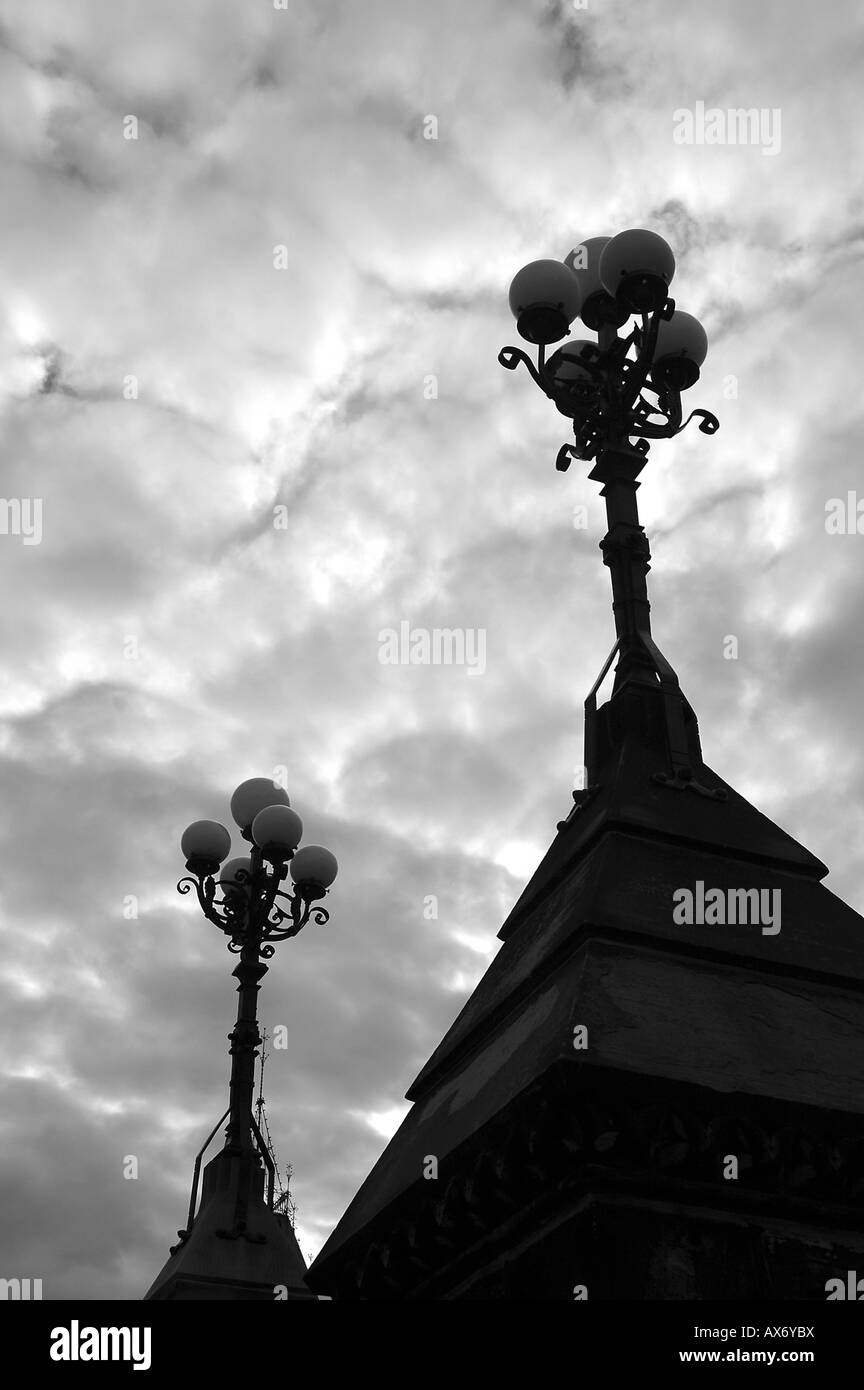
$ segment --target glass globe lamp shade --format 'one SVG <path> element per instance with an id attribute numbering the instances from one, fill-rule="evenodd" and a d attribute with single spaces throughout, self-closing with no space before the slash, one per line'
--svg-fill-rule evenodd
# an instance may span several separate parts
<path id="1" fill-rule="evenodd" d="M 668 287 L 674 275 L 675 259 L 671 249 L 662 237 L 646 229 L 632 229 L 620 233 L 611 239 L 602 252 L 600 260 L 600 277 L 605 290 L 634 313 L 649 313 L 662 306 L 668 296 Z"/>
<path id="2" fill-rule="evenodd" d="M 698 381 L 701 367 L 707 354 L 708 342 L 706 333 L 700 322 L 693 315 L 676 310 L 669 320 L 661 320 L 659 325 L 653 362 L 650 375 L 653 383 L 658 386 L 668 386 L 679 391 L 686 389 Z"/>
<path id="3" fill-rule="evenodd" d="M 562 262 L 553 260 L 538 260 L 527 265 L 517 273 L 510 286 L 509 301 L 520 335 L 533 344 L 547 344 L 556 342 L 565 337 L 573 320 L 579 312 L 580 298 L 578 283 L 572 270 Z"/>
<path id="4" fill-rule="evenodd" d="M 242 856 L 233 858 L 223 866 L 220 876 L 220 883 L 227 888 L 242 889 L 248 892 L 250 888 L 251 870 L 251 858 Z M 245 874 L 245 878 L 238 877 Z"/>
<path id="5" fill-rule="evenodd" d="M 301 817 L 290 807 L 282 805 L 273 805 L 260 810 L 252 823 L 251 832 L 253 841 L 268 857 L 284 859 L 294 851 L 302 838 L 303 828 Z"/>
<path id="6" fill-rule="evenodd" d="M 230 805 L 231 813 L 238 826 L 244 831 L 248 830 L 258 813 L 267 807 L 275 805 L 290 806 L 288 794 L 271 780 L 266 778 L 253 778 L 245 781 L 237 788 L 232 797 Z"/>
<path id="7" fill-rule="evenodd" d="M 337 861 L 333 853 L 321 846 L 309 845 L 298 850 L 290 864 L 291 877 L 300 889 L 315 889 L 323 891 L 330 887 L 337 875 L 338 867 Z"/>
<path id="8" fill-rule="evenodd" d="M 584 240 L 570 251 L 563 263 L 572 269 L 579 287 L 581 304 L 579 316 L 586 327 L 595 332 L 604 322 L 619 327 L 630 317 L 630 310 L 607 292 L 600 278 L 600 260 L 603 251 L 610 241 L 611 237 L 592 237 Z"/>
<path id="9" fill-rule="evenodd" d="M 218 822 L 207 820 L 200 820 L 190 825 L 185 831 L 181 839 L 181 849 L 186 861 L 198 861 L 217 866 L 230 854 L 231 840 L 229 831 Z"/>
<path id="10" fill-rule="evenodd" d="M 547 362 L 547 372 L 552 376 L 556 390 L 555 403 L 561 413 L 571 418 L 584 415 L 595 405 L 598 397 L 597 378 L 577 361 L 569 360 L 575 357 L 596 361 L 600 356 L 598 345 L 588 340 L 570 340 L 557 349 Z"/>

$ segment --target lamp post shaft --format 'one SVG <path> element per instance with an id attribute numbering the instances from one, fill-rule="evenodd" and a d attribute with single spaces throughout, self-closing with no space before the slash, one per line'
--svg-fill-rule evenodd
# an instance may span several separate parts
<path id="1" fill-rule="evenodd" d="M 258 960 L 258 941 L 243 945 L 238 963 L 233 973 L 238 979 L 238 1008 L 234 1031 L 229 1035 L 231 1063 L 229 1122 L 226 1131 L 226 1149 L 237 1154 L 253 1150 L 251 1121 L 254 1091 L 254 1072 L 257 1050 L 261 1042 L 257 1020 L 257 996 L 261 980 L 269 967 Z"/>
<path id="2" fill-rule="evenodd" d="M 613 594 L 613 612 L 620 645 L 614 687 L 617 691 L 629 678 L 656 684 L 654 662 L 639 634 L 651 635 L 647 577 L 651 558 L 648 540 L 639 521 L 636 491 L 639 485 L 637 477 L 645 463 L 644 454 L 628 449 L 608 449 L 603 453 L 589 476 L 603 484 L 601 495 L 605 498 L 608 530 L 600 545 L 605 564 L 609 567 Z"/>

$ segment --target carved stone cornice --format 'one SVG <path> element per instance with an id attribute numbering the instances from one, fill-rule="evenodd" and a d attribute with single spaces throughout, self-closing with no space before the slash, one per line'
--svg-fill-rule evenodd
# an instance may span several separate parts
<path id="1" fill-rule="evenodd" d="M 559 1063 L 466 1143 L 440 1161 L 437 1181 L 422 1178 L 380 1214 L 338 1256 L 338 1267 L 317 1271 L 316 1287 L 342 1299 L 400 1299 L 420 1296 L 423 1285 L 464 1263 L 469 1267 L 479 1246 L 494 1243 L 495 1233 L 530 1208 L 540 1222 L 581 1194 L 626 1192 L 631 1200 L 689 1202 L 723 1213 L 771 1214 L 825 1229 L 864 1230 L 864 1116 L 823 1112 L 746 1095 L 723 1095 L 690 1085 L 656 1081 L 619 1072 L 593 1072 L 578 1063 Z M 737 1157 L 740 1176 L 733 1182 L 723 1176 L 727 1154 Z"/>

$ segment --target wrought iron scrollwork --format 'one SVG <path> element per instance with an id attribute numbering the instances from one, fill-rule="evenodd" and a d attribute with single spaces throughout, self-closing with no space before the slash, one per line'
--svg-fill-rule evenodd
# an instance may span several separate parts
<path id="1" fill-rule="evenodd" d="M 317 902 L 325 893 L 308 885 L 297 887 L 290 893 L 279 887 L 285 872 L 284 864 L 278 869 L 268 866 L 259 853 L 254 853 L 252 873 L 237 869 L 233 882 L 217 884 L 209 866 L 202 868 L 191 861 L 186 865 L 191 872 L 177 882 L 178 893 L 185 896 L 194 890 L 203 914 L 228 937 L 227 948 L 234 954 L 240 954 L 246 946 L 255 945 L 260 956 L 268 960 L 276 952 L 273 943 L 295 936 L 311 921 L 323 926 L 329 919 L 329 913 Z"/>
<path id="2" fill-rule="evenodd" d="M 661 384 L 649 381 L 661 320 L 671 318 L 675 302 L 670 299 L 651 316 L 643 316 L 641 327 L 636 327 L 628 337 L 615 339 L 607 347 L 579 356 L 559 348 L 547 362 L 543 345 L 539 347 L 536 365 L 523 349 L 508 345 L 499 350 L 498 361 L 510 371 L 523 364 L 536 384 L 573 423 L 575 443 L 563 445 L 556 458 L 557 471 L 567 471 L 573 458 L 595 460 L 607 448 L 628 446 L 646 454 L 650 440 L 675 436 L 697 417 L 700 431 L 711 436 L 719 429 L 719 420 L 705 409 L 695 409 L 683 420 L 681 391 L 668 382 Z M 571 374 L 560 379 L 555 375 L 563 363 L 579 365 L 582 377 Z"/>
<path id="3" fill-rule="evenodd" d="M 498 356 L 499 363 L 509 370 L 514 370 L 520 363 L 525 365 L 536 384 L 542 389 L 546 390 L 545 386 L 539 371 L 534 365 L 526 352 L 519 348 L 510 346 L 501 349 Z"/>
<path id="4" fill-rule="evenodd" d="M 683 428 L 695 417 L 701 417 L 701 422 L 698 427 L 700 431 L 708 435 L 712 435 L 716 433 L 720 426 L 719 421 L 712 413 L 702 409 L 694 409 L 684 422 L 681 428 Z"/>

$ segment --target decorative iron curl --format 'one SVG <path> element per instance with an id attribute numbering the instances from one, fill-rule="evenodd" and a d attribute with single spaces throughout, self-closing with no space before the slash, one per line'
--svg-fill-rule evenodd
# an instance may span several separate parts
<path id="1" fill-rule="evenodd" d="M 194 876 L 187 876 L 178 881 L 177 888 L 181 895 L 187 895 L 194 887 L 199 904 L 205 916 L 223 931 L 227 929 L 225 920 L 219 913 L 217 909 L 223 905 L 220 901 L 214 905 L 214 895 L 215 887 L 212 877 L 208 877 L 202 880 Z"/>
<path id="2" fill-rule="evenodd" d="M 628 432 L 641 434 L 651 438 L 671 438 L 682 429 L 680 398 L 676 396 L 671 401 L 665 398 L 654 406 L 640 396 L 637 406 L 628 420 Z M 651 416 L 662 416 L 660 421 L 652 420 Z"/>
<path id="3" fill-rule="evenodd" d="M 287 939 L 297 934 L 312 920 L 319 925 L 324 925 L 329 919 L 329 912 L 321 906 L 313 907 L 312 901 L 306 902 L 298 896 L 291 897 L 281 893 L 277 895 L 285 898 L 289 905 L 289 910 L 285 910 L 274 903 L 267 926 L 266 933 L 267 938 L 273 940 Z M 291 926 L 281 930 L 281 923 L 291 920 Z"/>
<path id="4" fill-rule="evenodd" d="M 312 919 L 321 926 L 329 920 L 329 913 L 321 906 L 313 908 L 314 897 L 308 900 L 298 892 L 292 895 L 278 889 L 278 877 L 270 875 L 259 881 L 253 874 L 240 870 L 236 882 L 216 884 L 213 876 L 186 876 L 177 883 L 178 890 L 184 897 L 194 889 L 204 915 L 231 939 L 227 942 L 228 950 L 237 955 L 247 946 L 254 945 L 261 956 L 268 960 L 276 952 L 271 942 L 284 940 L 296 935 Z M 220 900 L 214 900 L 217 886 L 221 892 Z M 275 902 L 279 897 L 286 906 L 282 907 Z M 248 884 L 248 892 L 238 890 L 238 883 L 244 890 Z"/>
<path id="5" fill-rule="evenodd" d="M 682 429 L 695 417 L 701 417 L 701 422 L 698 427 L 700 431 L 708 435 L 713 435 L 719 430 L 720 424 L 719 420 L 709 411 L 702 409 L 694 409 L 680 427 Z"/>
<path id="6" fill-rule="evenodd" d="M 521 363 L 525 365 L 536 384 L 548 394 L 546 385 L 538 370 L 527 354 L 522 349 L 511 346 L 506 346 L 498 353 L 498 362 L 509 370 L 514 370 Z"/>

